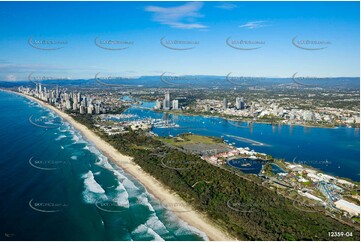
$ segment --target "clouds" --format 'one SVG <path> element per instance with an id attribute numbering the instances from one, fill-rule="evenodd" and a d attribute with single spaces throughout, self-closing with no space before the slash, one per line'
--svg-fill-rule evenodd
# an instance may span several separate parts
<path id="1" fill-rule="evenodd" d="M 4 59 L 0 59 L 0 67 L 5 64 L 10 64 L 10 62 L 9 61 Z"/>
<path id="2" fill-rule="evenodd" d="M 236 4 L 230 3 L 226 3 L 226 2 L 219 5 L 214 6 L 217 8 L 218 8 L 226 10 L 232 10 L 238 7 Z"/>
<path id="3" fill-rule="evenodd" d="M 241 28 L 245 28 L 252 29 L 261 28 L 269 25 L 266 25 L 267 22 L 265 21 L 252 21 L 250 22 L 246 22 L 248 23 L 238 26 Z"/>
<path id="4" fill-rule="evenodd" d="M 52 68 L 47 65 L 27 64 L 16 64 L 9 62 L 0 62 L 0 81 L 14 81 L 12 82 L 19 81 L 26 81 L 28 76 L 31 72 L 38 71 L 42 71 L 52 69 Z"/>
<path id="5" fill-rule="evenodd" d="M 153 13 L 152 19 L 154 21 L 172 28 L 181 29 L 208 29 L 208 26 L 201 23 L 199 23 L 199 19 L 205 17 L 200 12 L 200 11 L 204 5 L 202 2 L 188 2 L 182 5 L 174 7 L 146 6 L 144 11 Z M 265 27 L 267 22 L 261 20 L 259 21 L 251 21 L 239 26 L 241 28 L 253 29 Z M 213 5 L 214 8 L 231 11 L 232 10 L 238 8 L 237 4 L 224 2 L 217 5 Z"/>
<path id="6" fill-rule="evenodd" d="M 65 72 L 63 71 L 73 70 L 70 68 L 66 68 L 52 65 L 42 64 L 17 64 L 11 63 L 1 64 L 0 62 L 0 72 L 3 73 L 15 73 L 13 72 L 20 73 L 29 73 L 35 71 L 42 71 L 47 70 L 54 71 L 58 71 Z"/>
<path id="7" fill-rule="evenodd" d="M 199 2 L 189 2 L 179 6 L 173 7 L 167 7 L 149 6 L 145 7 L 145 11 L 153 13 L 153 19 L 154 21 L 162 24 L 167 25 L 173 28 L 184 29 L 205 29 L 209 27 L 197 22 L 199 18 L 201 18 L 204 16 L 198 11 L 203 7 L 203 3 Z"/>
<path id="8" fill-rule="evenodd" d="M 2 62 L 0 61 L 0 81 L 27 81 L 30 74 L 48 76 L 56 77 L 57 76 L 66 77 L 70 79 L 81 78 L 85 77 L 90 78 L 94 76 L 97 71 L 101 71 L 104 69 L 91 66 L 87 67 L 61 66 L 61 65 L 38 64 L 34 63 L 26 64 L 11 63 L 6 61 Z"/>
<path id="9" fill-rule="evenodd" d="M 16 76 L 12 74 L 8 74 L 7 76 L 6 74 L 5 81 L 9 81 L 10 83 L 12 81 L 13 82 L 17 81 L 17 77 Z"/>

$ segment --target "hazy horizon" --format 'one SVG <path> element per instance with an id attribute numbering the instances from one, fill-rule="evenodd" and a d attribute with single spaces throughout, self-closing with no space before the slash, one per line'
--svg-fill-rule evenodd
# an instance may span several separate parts
<path id="1" fill-rule="evenodd" d="M 105 75 L 138 76 L 158 76 L 165 72 L 181 75 L 196 75 L 225 76 L 229 73 L 240 76 L 253 76 L 275 78 L 287 78 L 298 72 L 305 76 L 326 77 L 360 77 L 359 16 L 359 2 L 32 2 L 1 2 L 0 20 L 3 24 L 0 28 L 0 50 L 2 54 L 0 61 L 0 81 L 25 81 L 30 73 L 67 77 L 71 79 L 91 79 L 98 71 Z M 32 12 L 26 11 L 31 7 Z"/>

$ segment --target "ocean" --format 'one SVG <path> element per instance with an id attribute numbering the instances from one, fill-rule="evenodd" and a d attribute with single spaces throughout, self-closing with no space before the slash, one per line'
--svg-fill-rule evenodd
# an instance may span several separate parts
<path id="1" fill-rule="evenodd" d="M 171 211 L 167 209 L 155 198 L 135 179 L 113 164 L 75 129 L 67 123 L 61 120 L 56 114 L 34 102 L 20 96 L 0 91 L 0 146 L 0 185 L 0 228 L 2 240 L 208 240 L 205 234 L 176 217 Z"/>

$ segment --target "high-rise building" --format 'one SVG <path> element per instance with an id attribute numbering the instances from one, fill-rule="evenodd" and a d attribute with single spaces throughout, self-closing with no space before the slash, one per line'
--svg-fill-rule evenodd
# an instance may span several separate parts
<path id="1" fill-rule="evenodd" d="M 88 97 L 84 97 L 82 101 L 83 102 L 84 102 L 85 107 L 89 107 L 88 106 L 90 103 L 88 99 Z"/>
<path id="2" fill-rule="evenodd" d="M 72 109 L 75 110 L 77 110 L 77 103 L 74 102 L 73 105 Z"/>
<path id="3" fill-rule="evenodd" d="M 92 114 L 93 112 L 94 107 L 91 103 L 87 108 L 87 112 L 88 114 Z"/>
<path id="4" fill-rule="evenodd" d="M 85 111 L 86 109 L 84 105 L 80 105 L 80 114 L 85 114 Z"/>
<path id="5" fill-rule="evenodd" d="M 275 104 L 273 104 L 273 108 L 272 113 L 273 115 L 277 116 L 278 112 L 278 106 Z"/>
<path id="6" fill-rule="evenodd" d="M 303 112 L 303 119 L 306 121 L 313 121 L 314 119 L 314 113 L 311 111 L 307 110 Z"/>
<path id="7" fill-rule="evenodd" d="M 100 104 L 96 104 L 95 107 L 95 114 L 100 114 Z"/>
<path id="8" fill-rule="evenodd" d="M 56 98 L 58 98 L 60 93 L 59 92 L 59 86 L 57 84 L 56 90 L 56 94 L 55 92 Z"/>
<path id="9" fill-rule="evenodd" d="M 223 100 L 223 109 L 227 109 L 228 107 L 228 101 L 225 97 Z"/>
<path id="10" fill-rule="evenodd" d="M 73 110 L 77 110 L 78 106 L 78 103 L 76 97 L 73 102 Z"/>
<path id="11" fill-rule="evenodd" d="M 243 97 L 239 98 L 238 96 L 236 99 L 236 108 L 240 110 L 243 109 L 244 109 L 244 104 Z"/>
<path id="12" fill-rule="evenodd" d="M 204 111 L 206 112 L 210 111 L 210 105 L 208 104 L 207 103 L 204 107 Z"/>
<path id="13" fill-rule="evenodd" d="M 177 100 L 173 100 L 172 103 L 172 109 L 177 110 L 179 109 L 179 101 Z"/>
<path id="14" fill-rule="evenodd" d="M 163 109 L 168 110 L 170 109 L 170 103 L 171 105 L 170 99 L 170 95 L 169 91 L 166 91 L 165 96 L 165 98 L 163 102 Z"/>
<path id="15" fill-rule="evenodd" d="M 80 104 L 81 100 L 81 94 L 82 93 L 78 92 L 77 96 L 77 100 Z"/>
<path id="16" fill-rule="evenodd" d="M 68 93 L 65 93 L 64 96 L 64 100 L 66 101 L 70 100 L 70 97 Z"/>
<path id="17" fill-rule="evenodd" d="M 250 114 L 253 115 L 254 115 L 255 109 L 255 105 L 253 101 L 250 108 Z"/>
<path id="18" fill-rule="evenodd" d="M 65 105 L 66 109 L 69 110 L 72 108 L 71 102 L 68 98 L 68 100 L 66 100 Z"/>

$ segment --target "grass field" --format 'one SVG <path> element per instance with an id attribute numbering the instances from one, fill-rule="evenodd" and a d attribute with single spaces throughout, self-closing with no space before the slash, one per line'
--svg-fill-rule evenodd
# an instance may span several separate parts
<path id="1" fill-rule="evenodd" d="M 157 137 L 157 139 L 168 144 L 173 146 L 182 147 L 186 145 L 195 144 L 200 144 L 200 143 L 208 145 L 219 144 L 224 142 L 220 139 L 211 137 L 203 136 L 192 134 L 182 134 L 182 135 L 175 137 Z"/>

